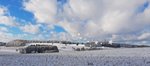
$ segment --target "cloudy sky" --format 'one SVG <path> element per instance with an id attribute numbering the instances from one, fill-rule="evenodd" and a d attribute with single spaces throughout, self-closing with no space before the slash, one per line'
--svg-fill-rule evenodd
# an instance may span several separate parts
<path id="1" fill-rule="evenodd" d="M 5 42 L 16 39 L 38 40 L 69 40 L 76 41 L 78 40 L 82 41 L 103 40 L 111 40 L 115 42 L 121 42 L 141 44 L 150 44 L 150 0 L 0 0 L 0 41 L 4 41 Z"/>

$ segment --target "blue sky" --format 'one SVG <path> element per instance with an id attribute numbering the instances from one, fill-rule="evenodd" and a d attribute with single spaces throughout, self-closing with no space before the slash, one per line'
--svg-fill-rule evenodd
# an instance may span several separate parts
<path id="1" fill-rule="evenodd" d="M 149 30 L 150 22 L 150 15 L 149 17 L 150 11 L 150 0 L 132 0 L 134 1 L 128 0 L 113 0 L 115 1 L 109 0 L 58 0 L 0 0 L 0 33 L 1 41 L 8 41 L 16 39 L 45 40 L 79 40 L 84 41 L 109 40 L 119 42 L 124 42 L 135 43 L 134 41 L 138 42 L 139 43 L 149 44 L 150 38 L 150 28 Z"/>
<path id="2" fill-rule="evenodd" d="M 35 22 L 33 20 L 33 14 L 29 12 L 24 10 L 22 4 L 22 0 L 16 0 L 18 1 L 14 0 L 8 0 L 10 1 L 6 0 L 1 0 L 0 2 L 1 6 L 6 6 L 8 8 L 10 16 L 14 16 L 19 19 L 23 19 L 23 20 Z"/>

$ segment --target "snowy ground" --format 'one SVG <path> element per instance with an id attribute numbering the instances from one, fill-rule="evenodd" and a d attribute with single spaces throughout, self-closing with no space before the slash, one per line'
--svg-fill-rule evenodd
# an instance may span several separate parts
<path id="1" fill-rule="evenodd" d="M 20 54 L 16 52 L 15 51 L 16 48 L 12 47 L 7 48 L 5 47 L 0 47 L 0 66 L 150 66 L 150 48 L 128 48 L 110 49 L 103 50 L 87 51 L 79 51 L 81 52 L 73 51 L 66 51 L 62 50 L 58 53 L 54 53 L 34 54 Z"/>

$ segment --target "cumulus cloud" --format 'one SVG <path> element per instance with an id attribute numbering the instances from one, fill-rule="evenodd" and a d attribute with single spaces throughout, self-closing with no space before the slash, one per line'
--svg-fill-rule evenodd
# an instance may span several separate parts
<path id="1" fill-rule="evenodd" d="M 55 16 L 57 11 L 56 0 L 42 0 L 44 1 L 38 0 L 25 0 L 24 4 L 23 2 L 24 8 L 24 9 L 33 13 L 35 18 L 39 24 L 40 23 L 53 24 L 54 21 L 55 23 Z"/>
<path id="2" fill-rule="evenodd" d="M 72 40 L 72 36 L 71 38 L 70 34 L 63 32 L 58 33 L 56 32 L 51 32 L 49 38 L 51 40 Z"/>
<path id="3" fill-rule="evenodd" d="M 0 27 L 0 31 L 7 32 L 8 32 L 8 29 L 5 27 Z"/>
<path id="4" fill-rule="evenodd" d="M 32 35 L 27 34 L 23 33 L 25 34 L 13 34 L 10 32 L 8 32 L 0 31 L 0 42 L 7 42 L 17 39 L 31 39 L 34 38 L 30 36 Z"/>
<path id="5" fill-rule="evenodd" d="M 0 15 L 4 15 L 2 14 L 6 13 L 7 9 L 6 8 L 1 6 L 0 11 Z"/>
<path id="6" fill-rule="evenodd" d="M 81 1 L 75 0 L 70 0 L 69 3 L 69 5 L 66 5 L 65 9 L 68 9 L 65 11 L 71 11 L 71 15 L 70 12 L 64 12 L 68 14 L 66 15 L 71 17 L 72 18 L 66 17 L 66 19 L 76 19 L 74 20 L 72 21 L 68 20 L 68 23 L 70 26 L 74 26 L 74 21 L 77 23 L 79 23 L 76 21 L 80 20 L 80 24 L 77 25 L 77 27 L 81 27 L 84 29 L 82 30 L 79 28 L 80 29 L 76 29 L 76 27 L 74 27 L 66 28 L 69 26 L 66 26 L 67 24 L 62 25 L 69 33 L 73 32 L 70 30 L 72 30 L 75 32 L 84 33 L 81 35 L 87 35 L 85 34 L 91 33 L 92 36 L 99 36 L 99 39 L 100 37 L 105 35 L 106 37 L 103 39 L 107 38 L 108 35 L 119 35 L 124 36 L 121 34 L 127 34 L 127 35 L 131 33 L 133 34 L 137 32 L 139 32 L 139 33 L 145 28 L 150 25 L 149 25 L 150 23 L 148 18 L 150 18 L 149 13 L 149 7 L 150 5 L 143 7 L 144 8 L 142 12 L 139 12 L 140 7 L 143 6 L 145 6 L 143 5 L 149 1 L 147 0 L 112 0 L 114 1 L 108 0 L 79 0 Z M 87 20 L 86 22 L 83 20 Z M 111 38 L 113 37 L 108 36 Z M 128 38 L 130 38 L 129 35 Z M 82 32 L 83 31 L 85 32 Z"/>
<path id="7" fill-rule="evenodd" d="M 63 5 L 63 10 L 61 13 L 57 13 L 57 9 L 58 9 L 56 0 L 43 0 L 45 1 L 37 0 L 29 0 L 24 2 L 24 9 L 33 13 L 36 20 L 37 19 L 38 24 L 39 23 L 43 23 L 53 25 L 57 25 L 63 27 L 66 31 L 69 37 L 79 36 L 78 35 L 79 32 L 82 38 L 99 40 L 104 39 L 116 40 L 121 41 L 126 40 L 130 41 L 131 40 L 137 40 L 144 39 L 142 36 L 143 29 L 144 29 L 149 26 L 150 26 L 150 4 L 150 0 L 106 0 L 69 0 Z M 54 18 L 58 16 L 60 17 L 58 18 Z M 147 4 L 147 6 L 144 5 Z M 133 34 L 137 33 L 136 34 L 136 35 Z M 142 35 L 141 36 L 141 37 L 138 36 Z M 60 19 L 61 17 L 61 21 Z"/>
<path id="8" fill-rule="evenodd" d="M 32 34 L 36 34 L 40 31 L 40 27 L 41 25 L 40 24 L 36 25 L 30 24 L 26 24 L 28 25 L 22 26 L 19 28 L 24 32 L 26 32 Z"/>
<path id="9" fill-rule="evenodd" d="M 0 35 L 1 39 L 0 37 L 0 42 L 6 42 L 10 41 L 14 39 L 13 34 L 0 31 Z"/>
<path id="10" fill-rule="evenodd" d="M 150 40 L 149 36 L 150 38 L 150 33 L 145 33 L 141 34 L 138 38 L 139 40 L 143 40 L 147 41 L 148 40 L 149 41 Z"/>
<path id="11" fill-rule="evenodd" d="M 10 34 L 9 31 L 7 27 L 9 27 L 12 26 L 16 26 L 15 17 L 9 16 L 9 12 L 7 8 L 3 6 L 0 6 L 0 25 L 3 25 L 8 26 L 6 27 L 2 26 L 0 26 L 0 42 L 7 42 L 14 39 L 17 37 L 14 38 L 14 36 L 11 32 Z"/>
<path id="12" fill-rule="evenodd" d="M 15 21 L 15 17 L 10 16 L 8 15 L 8 11 L 6 7 L 0 6 L 0 24 L 2 24 L 8 26 L 15 26 L 16 25 Z"/>
<path id="13" fill-rule="evenodd" d="M 97 27 L 102 28 L 98 30 L 103 30 L 105 32 L 111 33 L 115 33 L 122 32 L 122 29 L 126 30 L 125 33 L 126 31 L 129 32 L 134 30 L 130 29 L 129 30 L 129 25 L 131 28 L 135 26 L 137 22 L 132 20 L 131 18 L 135 18 L 136 20 L 135 16 L 136 18 L 136 11 L 138 7 L 138 6 L 142 6 L 146 1 L 142 0 L 144 1 L 139 0 L 135 2 L 136 1 L 124 0 L 123 1 L 117 0 L 113 1 L 107 0 L 82 0 L 78 1 L 74 0 L 70 0 L 70 7 L 71 7 L 73 11 L 72 12 L 76 14 L 77 12 L 77 16 L 81 18 L 88 19 L 94 23 L 95 24 L 97 24 L 94 26 L 99 26 Z M 88 27 L 88 26 L 89 25 L 85 26 Z M 89 22 L 85 23 L 86 24 Z"/>

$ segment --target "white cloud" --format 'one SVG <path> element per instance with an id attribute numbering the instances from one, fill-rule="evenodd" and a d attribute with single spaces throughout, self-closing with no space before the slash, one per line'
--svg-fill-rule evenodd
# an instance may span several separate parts
<path id="1" fill-rule="evenodd" d="M 111 35 L 118 34 L 118 35 L 123 34 L 127 34 L 134 33 L 138 31 L 142 31 L 145 27 L 150 26 L 149 24 L 150 24 L 149 20 L 150 16 L 148 15 L 150 11 L 149 12 L 149 7 L 144 10 L 144 12 L 138 12 L 138 8 L 139 8 L 144 5 L 147 1 L 147 0 L 112 0 L 114 1 L 108 0 L 79 0 L 81 1 L 75 0 L 70 0 L 69 5 L 69 6 L 67 5 L 65 6 L 66 16 L 65 16 L 68 21 L 68 23 L 70 27 L 66 26 L 68 24 L 66 24 L 67 22 L 66 21 L 62 23 L 66 23 L 65 24 L 61 26 L 64 27 L 66 31 L 70 32 L 68 33 L 77 32 L 81 32 L 83 36 L 89 34 L 89 33 L 93 36 L 99 36 L 99 39 L 100 37 L 105 35 L 106 36 L 104 39 L 108 37 L 107 35 Z M 75 22 L 79 24 L 76 24 L 73 22 L 76 21 L 80 20 L 80 22 Z M 84 20 L 87 20 L 87 22 L 84 22 Z M 73 19 L 75 20 L 70 20 L 68 19 Z M 79 27 L 77 30 L 76 27 Z M 130 38 L 129 35 L 128 38 Z M 123 40 L 125 40 L 124 38 Z M 133 40 L 132 38 L 131 40 Z M 75 26 L 76 25 L 78 26 Z M 84 30 L 81 30 L 82 29 Z"/>
<path id="2" fill-rule="evenodd" d="M 75 30 L 77 30 L 81 29 L 79 25 L 81 23 L 77 23 L 73 22 L 73 23 L 66 21 L 62 21 L 64 22 L 60 22 L 59 25 L 60 26 L 61 26 L 72 35 L 77 35 L 79 33 Z M 73 27 L 73 28 L 72 29 L 72 27 Z"/>
<path id="3" fill-rule="evenodd" d="M 70 6 L 72 9 L 73 16 L 74 16 L 78 17 L 82 19 L 89 19 L 97 17 L 99 17 L 99 16 L 102 11 L 100 8 L 102 7 L 102 0 L 78 0 L 80 1 L 76 0 L 70 0 L 69 2 Z M 71 10 L 69 9 L 70 10 L 65 10 L 67 11 Z"/>
<path id="4" fill-rule="evenodd" d="M 28 34 L 13 34 L 9 32 L 0 31 L 0 42 L 7 42 L 18 39 L 26 39 L 26 38 L 28 39 L 32 39 L 33 38 L 29 36 L 32 36 Z"/>
<path id="5" fill-rule="evenodd" d="M 19 28 L 24 32 L 26 32 L 32 34 L 36 34 L 40 31 L 40 27 L 41 25 L 40 24 L 36 25 L 30 24 L 26 24 L 28 25 L 22 26 Z"/>
<path id="6" fill-rule="evenodd" d="M 12 40 L 16 38 L 14 37 L 13 34 L 5 32 L 0 31 L 0 42 L 7 42 Z"/>
<path id="7" fill-rule="evenodd" d="M 7 32 L 8 32 L 8 29 L 5 27 L 0 27 L 0 31 Z"/>
<path id="8" fill-rule="evenodd" d="M 60 33 L 54 32 L 52 31 L 50 34 L 49 39 L 52 40 L 74 40 L 72 39 L 73 37 L 71 35 L 65 32 L 58 32 Z"/>
<path id="9" fill-rule="evenodd" d="M 150 33 L 144 33 L 138 37 L 138 40 L 150 40 Z"/>
<path id="10" fill-rule="evenodd" d="M 107 0 L 69 0 L 67 4 L 64 5 L 64 12 L 61 13 L 63 14 L 57 14 L 57 11 L 56 0 L 43 0 L 45 1 L 37 0 L 29 0 L 24 3 L 24 6 L 26 10 L 32 12 L 37 20 L 38 23 L 42 23 L 49 24 L 51 25 L 49 26 L 58 25 L 62 27 L 68 32 L 67 34 L 72 37 L 77 36 L 78 33 L 80 33 L 83 38 L 90 38 L 99 40 L 104 39 L 112 39 L 117 40 L 117 38 L 120 38 L 121 42 L 123 40 L 140 40 L 138 39 L 137 39 L 139 35 L 134 35 L 134 33 L 139 34 L 143 31 L 143 29 L 149 26 L 150 26 L 150 14 L 150 5 L 143 10 L 143 12 L 139 12 L 138 10 L 147 2 L 149 2 L 150 4 L 150 0 Z M 58 17 L 63 19 L 60 22 L 59 19 L 54 17 L 59 16 L 61 17 Z"/>
<path id="11" fill-rule="evenodd" d="M 116 34 L 112 35 L 112 39 L 115 41 L 127 41 L 125 42 L 130 41 L 137 41 L 139 39 L 137 37 L 139 36 L 135 34 L 130 34 L 118 35 L 114 35 Z"/>
<path id="12" fill-rule="evenodd" d="M 121 31 L 122 29 L 129 30 L 128 28 L 129 24 L 130 26 L 134 26 L 130 18 L 136 17 L 134 15 L 138 6 L 142 5 L 145 1 L 143 1 L 139 0 L 135 2 L 135 0 L 134 1 L 128 0 L 120 0 L 122 1 L 118 0 L 113 1 L 107 0 L 80 0 L 81 1 L 74 0 L 70 0 L 70 7 L 71 7 L 73 11 L 72 12 L 76 14 L 77 12 L 77 16 L 81 18 L 92 20 L 94 24 L 97 24 L 94 26 L 99 26 L 97 27 L 102 28 L 103 31 L 111 33 L 117 33 Z M 88 27 L 87 25 L 86 27 Z M 130 5 L 127 5 L 128 4 Z"/>
<path id="13" fill-rule="evenodd" d="M 33 13 L 35 18 L 36 20 L 37 18 L 37 22 L 40 23 L 53 24 L 54 21 L 55 23 L 55 17 L 57 10 L 56 4 L 56 0 L 41 0 L 43 1 L 39 0 L 26 0 L 24 3 L 24 9 Z"/>
<path id="14" fill-rule="evenodd" d="M 8 29 L 9 28 L 6 28 L 12 26 L 16 26 L 15 18 L 16 20 L 16 18 L 9 15 L 9 12 L 7 8 L 3 6 L 0 6 L 0 24 L 7 26 L 7 27 L 6 27 L 0 26 L 0 42 L 7 42 L 17 38 L 18 37 L 14 37 L 14 36 L 11 32 L 10 34 Z"/>
<path id="15" fill-rule="evenodd" d="M 7 11 L 8 12 L 7 8 L 5 7 L 0 6 L 0 24 L 3 24 L 9 26 L 15 26 L 16 24 L 14 20 L 15 20 L 15 17 L 10 16 L 6 16 L 7 13 L 8 15 Z"/>
<path id="16" fill-rule="evenodd" d="M 0 7 L 0 15 L 4 15 L 5 12 L 6 14 L 7 9 L 4 7 Z"/>

